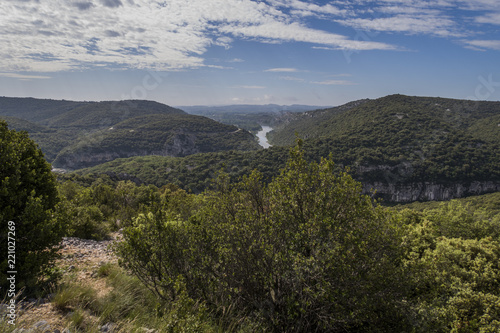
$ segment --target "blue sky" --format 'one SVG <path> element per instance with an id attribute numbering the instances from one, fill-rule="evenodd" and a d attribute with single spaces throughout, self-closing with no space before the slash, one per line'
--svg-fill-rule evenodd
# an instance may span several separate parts
<path id="1" fill-rule="evenodd" d="M 275 0 L 264 1 L 232 0 L 5 0 L 0 3 L 0 95 L 9 96 L 80 100 L 149 99 L 172 105 L 284 104 L 336 105 L 362 98 L 375 98 L 396 93 L 412 95 L 500 101 L 500 1 L 496 0 L 347 0 L 325 1 Z"/>

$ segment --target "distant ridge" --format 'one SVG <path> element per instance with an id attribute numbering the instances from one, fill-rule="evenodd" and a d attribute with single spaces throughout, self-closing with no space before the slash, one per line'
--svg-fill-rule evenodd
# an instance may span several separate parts
<path id="1" fill-rule="evenodd" d="M 261 105 L 239 104 L 233 105 L 211 106 L 204 106 L 200 105 L 194 106 L 176 106 L 180 109 L 192 114 L 204 115 L 209 114 L 214 112 L 221 113 L 223 112 L 228 113 L 259 113 L 266 112 L 264 113 L 285 111 L 290 112 L 302 112 L 311 110 L 322 109 L 329 107 L 330 106 L 323 106 L 301 105 L 297 104 L 289 105 L 283 105 L 271 104 Z"/>
<path id="2" fill-rule="evenodd" d="M 233 126 L 225 125 L 204 117 L 191 115 L 177 108 L 153 101 L 137 100 L 93 102 L 58 101 L 45 99 L 0 97 L 0 119 L 5 119 L 12 129 L 26 130 L 42 149 L 48 161 L 60 168 L 75 169 L 91 166 L 123 157 L 151 155 L 170 156 L 184 156 L 195 153 L 236 149 L 240 150 L 259 149 L 258 143 L 250 133 Z"/>
<path id="3" fill-rule="evenodd" d="M 159 185 L 173 183 L 196 192 L 202 191 L 219 169 L 225 168 L 234 180 L 248 174 L 254 169 L 261 171 L 267 180 L 276 175 L 286 159 L 289 147 L 295 144 L 297 138 L 296 133 L 304 140 L 305 153 L 308 159 L 315 160 L 331 155 L 339 167 L 348 167 L 355 178 L 362 182 L 365 193 L 372 194 L 371 189 L 377 190 L 375 196 L 389 202 L 404 202 L 436 200 L 443 200 L 500 191 L 500 102 L 481 102 L 441 98 L 391 95 L 379 99 L 354 101 L 338 107 L 291 114 L 268 137 L 275 146 L 265 150 L 233 153 L 198 154 L 180 158 L 169 158 L 153 157 L 116 160 L 109 164 L 100 166 L 85 172 L 97 172 L 114 171 L 133 175 L 145 181 Z M 189 165 L 189 170 L 183 170 L 182 165 Z M 170 170 L 167 174 L 155 170 Z"/>

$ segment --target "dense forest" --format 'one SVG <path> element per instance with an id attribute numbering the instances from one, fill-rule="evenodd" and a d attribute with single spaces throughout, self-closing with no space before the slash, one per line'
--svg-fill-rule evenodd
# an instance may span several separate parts
<path id="1" fill-rule="evenodd" d="M 436 98 L 415 97 L 393 95 L 375 100 L 363 100 L 349 103 L 340 107 L 295 114 L 281 119 L 281 124 L 268 135 L 275 146 L 269 149 L 243 152 L 237 151 L 192 155 L 182 158 L 162 158 L 154 156 L 115 160 L 91 169 L 82 170 L 83 174 L 112 172 L 133 175 L 144 182 L 160 186 L 167 183 L 173 183 L 196 194 L 207 188 L 209 178 L 222 168 L 235 180 L 257 168 L 263 174 L 265 179 L 270 180 L 284 164 L 288 149 L 298 137 L 304 138 L 307 160 L 316 161 L 331 154 L 337 165 L 349 167 L 354 178 L 379 190 L 379 196 L 390 202 L 394 196 L 383 189 L 392 185 L 396 187 L 418 188 L 432 183 L 452 193 L 454 184 L 460 184 L 465 190 L 458 190 L 452 197 L 479 194 L 473 190 L 474 184 L 490 185 L 490 191 L 497 191 L 500 187 L 500 134 L 497 120 L 500 107 L 499 102 L 475 102 Z M 430 200 L 424 196 L 411 200 Z"/>
<path id="2" fill-rule="evenodd" d="M 222 124 L 205 117 L 190 115 L 179 109 L 155 102 L 137 100 L 109 102 L 74 102 L 0 97 L 0 119 L 7 120 L 11 128 L 27 131 L 32 139 L 42 148 L 48 161 L 56 167 L 72 170 L 92 166 L 118 158 L 149 155 L 170 156 L 184 156 L 195 153 L 229 150 L 254 150 L 260 147 L 251 133 L 233 126 Z"/>

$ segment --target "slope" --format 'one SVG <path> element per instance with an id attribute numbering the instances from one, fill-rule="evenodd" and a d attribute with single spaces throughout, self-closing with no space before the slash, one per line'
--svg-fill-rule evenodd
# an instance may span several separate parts
<path id="1" fill-rule="evenodd" d="M 219 124 L 207 118 L 189 115 L 183 111 L 158 102 L 138 100 L 91 102 L 60 101 L 30 98 L 16 98 L 0 97 L 0 118 L 5 118 L 11 127 L 20 130 L 26 130 L 42 149 L 48 161 L 71 169 L 103 162 L 114 158 L 150 154 L 182 156 L 192 153 L 230 149 L 259 149 L 259 146 L 251 134 L 245 131 L 239 131 L 236 127 Z"/>
<path id="2" fill-rule="evenodd" d="M 69 169 L 76 169 L 95 165 L 119 158 L 150 155 L 171 156 L 185 156 L 197 153 L 230 150 L 245 150 L 260 149 L 252 134 L 233 126 L 221 124 L 204 117 L 175 113 L 173 114 L 159 114 L 140 116 L 122 121 L 106 129 L 94 133 L 66 148 L 61 151 L 53 162 L 54 166 Z"/>
<path id="3" fill-rule="evenodd" d="M 287 125 L 276 131 L 287 145 L 296 135 L 290 133 L 299 129 L 299 136 L 306 137 L 304 144 L 309 159 L 318 160 L 331 154 L 339 166 L 348 166 L 355 178 L 363 182 L 367 194 L 372 188 L 377 190 L 376 196 L 391 202 L 409 202 L 417 200 L 443 200 L 491 192 L 500 191 L 500 127 L 490 125 L 500 113 L 500 103 L 463 101 L 448 99 L 394 95 L 375 100 L 354 102 L 340 108 L 314 111 L 299 115 Z M 181 159 L 144 159 L 139 163 L 133 159 L 115 161 L 116 163 L 93 170 L 99 172 L 117 170 L 142 177 L 145 182 L 151 181 L 161 186 L 166 182 L 172 182 L 195 191 L 200 191 L 207 185 L 206 178 L 214 175 L 211 165 L 225 165 L 227 170 L 235 177 L 247 174 L 254 168 L 264 172 L 266 178 L 276 173 L 285 157 L 288 145 L 267 150 L 240 154 L 236 157 L 226 153 L 208 156 L 196 155 Z M 152 170 L 143 174 L 141 168 Z"/>
<path id="4" fill-rule="evenodd" d="M 293 144 L 296 132 L 302 138 L 340 138 L 345 136 L 352 137 L 370 137 L 375 134 L 378 141 L 382 140 L 390 146 L 395 134 L 406 136 L 401 130 L 408 130 L 420 139 L 438 131 L 453 131 L 462 130 L 476 138 L 480 138 L 480 130 L 472 128 L 480 121 L 490 117 L 497 117 L 500 113 L 500 102 L 473 101 L 426 97 L 416 97 L 400 95 L 392 95 L 374 100 L 362 100 L 349 103 L 339 107 L 302 113 L 274 130 L 269 136 L 272 144 L 285 146 Z M 500 143 L 500 134 L 496 140 Z"/>
<path id="5" fill-rule="evenodd" d="M 87 104 L 87 102 L 78 102 L 62 100 L 41 99 L 31 98 L 0 97 L 0 116 L 7 116 L 19 118 L 31 121 L 32 122 L 42 122 L 45 120 L 62 114 L 80 106 Z"/>

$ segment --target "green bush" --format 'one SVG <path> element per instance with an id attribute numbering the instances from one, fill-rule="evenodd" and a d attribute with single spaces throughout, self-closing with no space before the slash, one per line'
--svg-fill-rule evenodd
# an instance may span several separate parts
<path id="1" fill-rule="evenodd" d="M 415 332 L 498 332 L 500 328 L 500 260 L 499 221 L 498 217 L 485 218 L 486 212 L 480 209 L 473 212 L 468 204 L 462 205 L 458 200 L 441 204 L 439 208 L 426 210 L 422 212 L 403 211 L 401 214 L 408 223 L 402 247 L 406 249 L 404 264 L 407 270 L 411 287 L 408 294 L 408 301 L 411 305 Z"/>
<path id="2" fill-rule="evenodd" d="M 16 281 L 18 290 L 23 287 L 31 289 L 50 272 L 51 265 L 56 255 L 58 245 L 64 233 L 65 226 L 61 221 L 51 217 L 58 200 L 55 179 L 51 172 L 51 167 L 44 159 L 42 152 L 33 141 L 29 139 L 27 133 L 9 130 L 5 122 L 0 121 L 0 266 L 0 286 L 2 290 L 0 297 L 4 296 L 4 292 L 7 288 L 6 272 L 10 270 L 17 270 Z M 13 245 L 11 239 L 15 239 L 15 265 L 14 269 L 8 269 L 8 245 Z M 9 221 L 13 221 L 16 227 L 7 225 Z"/>
<path id="3" fill-rule="evenodd" d="M 230 185 L 228 175 L 222 174 L 218 177 L 215 190 L 205 193 L 199 201 L 200 207 L 186 220 L 171 210 L 168 204 L 163 209 L 139 216 L 131 227 L 124 231 L 125 240 L 116 247 L 124 265 L 161 298 L 174 301 L 186 293 L 189 298 L 205 303 L 219 318 L 230 308 L 233 318 L 251 318 L 276 331 L 382 331 L 403 329 L 405 325 L 403 297 L 405 281 L 398 265 L 401 255 L 398 247 L 400 236 L 391 219 L 381 208 L 374 206 L 369 197 L 361 195 L 361 186 L 345 173 L 334 172 L 334 164 L 330 159 L 315 163 L 306 163 L 299 148 L 292 152 L 287 168 L 268 186 L 264 185 L 259 175 L 255 173 L 235 185 Z"/>

